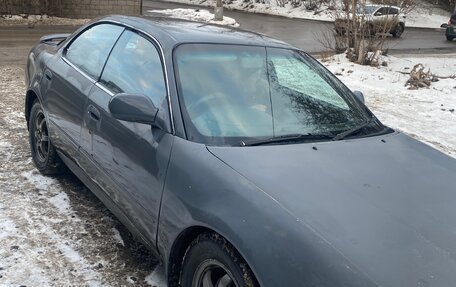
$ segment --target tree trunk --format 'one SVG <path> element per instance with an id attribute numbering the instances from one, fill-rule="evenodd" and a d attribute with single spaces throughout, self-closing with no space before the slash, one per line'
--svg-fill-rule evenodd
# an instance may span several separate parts
<path id="1" fill-rule="evenodd" d="M 214 12 L 214 20 L 218 21 L 222 21 L 223 19 L 223 9 L 222 0 L 217 0 L 216 2 L 216 6 Z"/>

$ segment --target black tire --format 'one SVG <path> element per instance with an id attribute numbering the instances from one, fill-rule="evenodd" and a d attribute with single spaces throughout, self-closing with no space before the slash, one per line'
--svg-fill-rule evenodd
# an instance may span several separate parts
<path id="1" fill-rule="evenodd" d="M 447 41 L 453 41 L 454 37 L 452 36 L 447 35 L 446 37 Z"/>
<path id="2" fill-rule="evenodd" d="M 47 127 L 47 123 L 43 109 L 39 101 L 35 100 L 30 112 L 29 123 L 29 140 L 31 151 L 33 161 L 39 172 L 45 175 L 54 175 L 62 172 L 63 164 L 51 142 Z"/>
<path id="3" fill-rule="evenodd" d="M 224 287 L 258 287 L 259 285 L 256 281 L 250 269 L 243 259 L 233 246 L 218 234 L 205 233 L 199 235 L 189 246 L 184 257 L 181 275 L 181 287 L 201 287 L 205 286 Z M 212 284 L 208 284 L 209 280 Z"/>
<path id="4" fill-rule="evenodd" d="M 396 38 L 400 38 L 404 31 L 404 26 L 401 24 L 397 24 L 393 31 L 391 32 L 392 36 Z"/>

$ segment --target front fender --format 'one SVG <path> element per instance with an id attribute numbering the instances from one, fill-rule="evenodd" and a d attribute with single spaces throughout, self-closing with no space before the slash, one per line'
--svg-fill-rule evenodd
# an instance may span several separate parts
<path id="1" fill-rule="evenodd" d="M 176 138 L 167 177 L 162 203 L 157 244 L 166 264 L 169 262 L 172 247 L 174 242 L 183 231 L 192 226 L 203 226 L 213 230 L 225 237 L 239 252 L 250 266 L 261 286 L 366 286 L 376 286 L 327 241 L 284 208 L 255 185 L 209 152 L 205 146 Z"/>

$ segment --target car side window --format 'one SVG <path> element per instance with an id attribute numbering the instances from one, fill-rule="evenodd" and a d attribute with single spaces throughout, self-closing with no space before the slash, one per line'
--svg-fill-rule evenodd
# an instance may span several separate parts
<path id="1" fill-rule="evenodd" d="M 387 15 L 388 12 L 386 7 L 381 7 L 380 10 L 379 8 L 375 14 L 377 16 L 382 16 Z"/>
<path id="2" fill-rule="evenodd" d="M 399 10 L 395 8 L 390 7 L 389 10 L 389 14 L 391 15 L 395 15 L 399 14 Z"/>
<path id="3" fill-rule="evenodd" d="M 100 25 L 93 26 L 79 35 L 66 49 L 65 57 L 73 64 L 95 79 L 98 79 L 107 58 L 112 48 L 124 29 L 123 27 L 111 24 L 98 24 Z"/>
<path id="4" fill-rule="evenodd" d="M 101 76 L 100 83 L 110 90 L 114 93 L 127 93 L 142 94 L 150 97 L 155 105 L 159 107 L 166 96 L 166 89 L 163 69 L 159 54 L 155 46 L 150 41 L 134 32 L 126 30 L 121 37 L 115 46 L 108 60 Z"/>

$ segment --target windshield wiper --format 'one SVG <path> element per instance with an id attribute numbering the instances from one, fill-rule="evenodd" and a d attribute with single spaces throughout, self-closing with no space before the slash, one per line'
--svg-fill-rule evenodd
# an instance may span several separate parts
<path id="1" fill-rule="evenodd" d="M 309 133 L 307 134 L 291 134 L 278 136 L 265 139 L 260 139 L 241 141 L 240 144 L 242 146 L 254 146 L 270 144 L 278 143 L 283 142 L 292 142 L 301 141 L 316 140 L 333 139 L 335 135 L 325 134 L 313 134 Z"/>
<path id="2" fill-rule="evenodd" d="M 340 133 L 335 136 L 332 140 L 335 141 L 341 140 L 359 131 L 372 123 L 376 120 L 375 116 L 372 116 L 371 118 L 360 125 L 346 131 Z"/>

